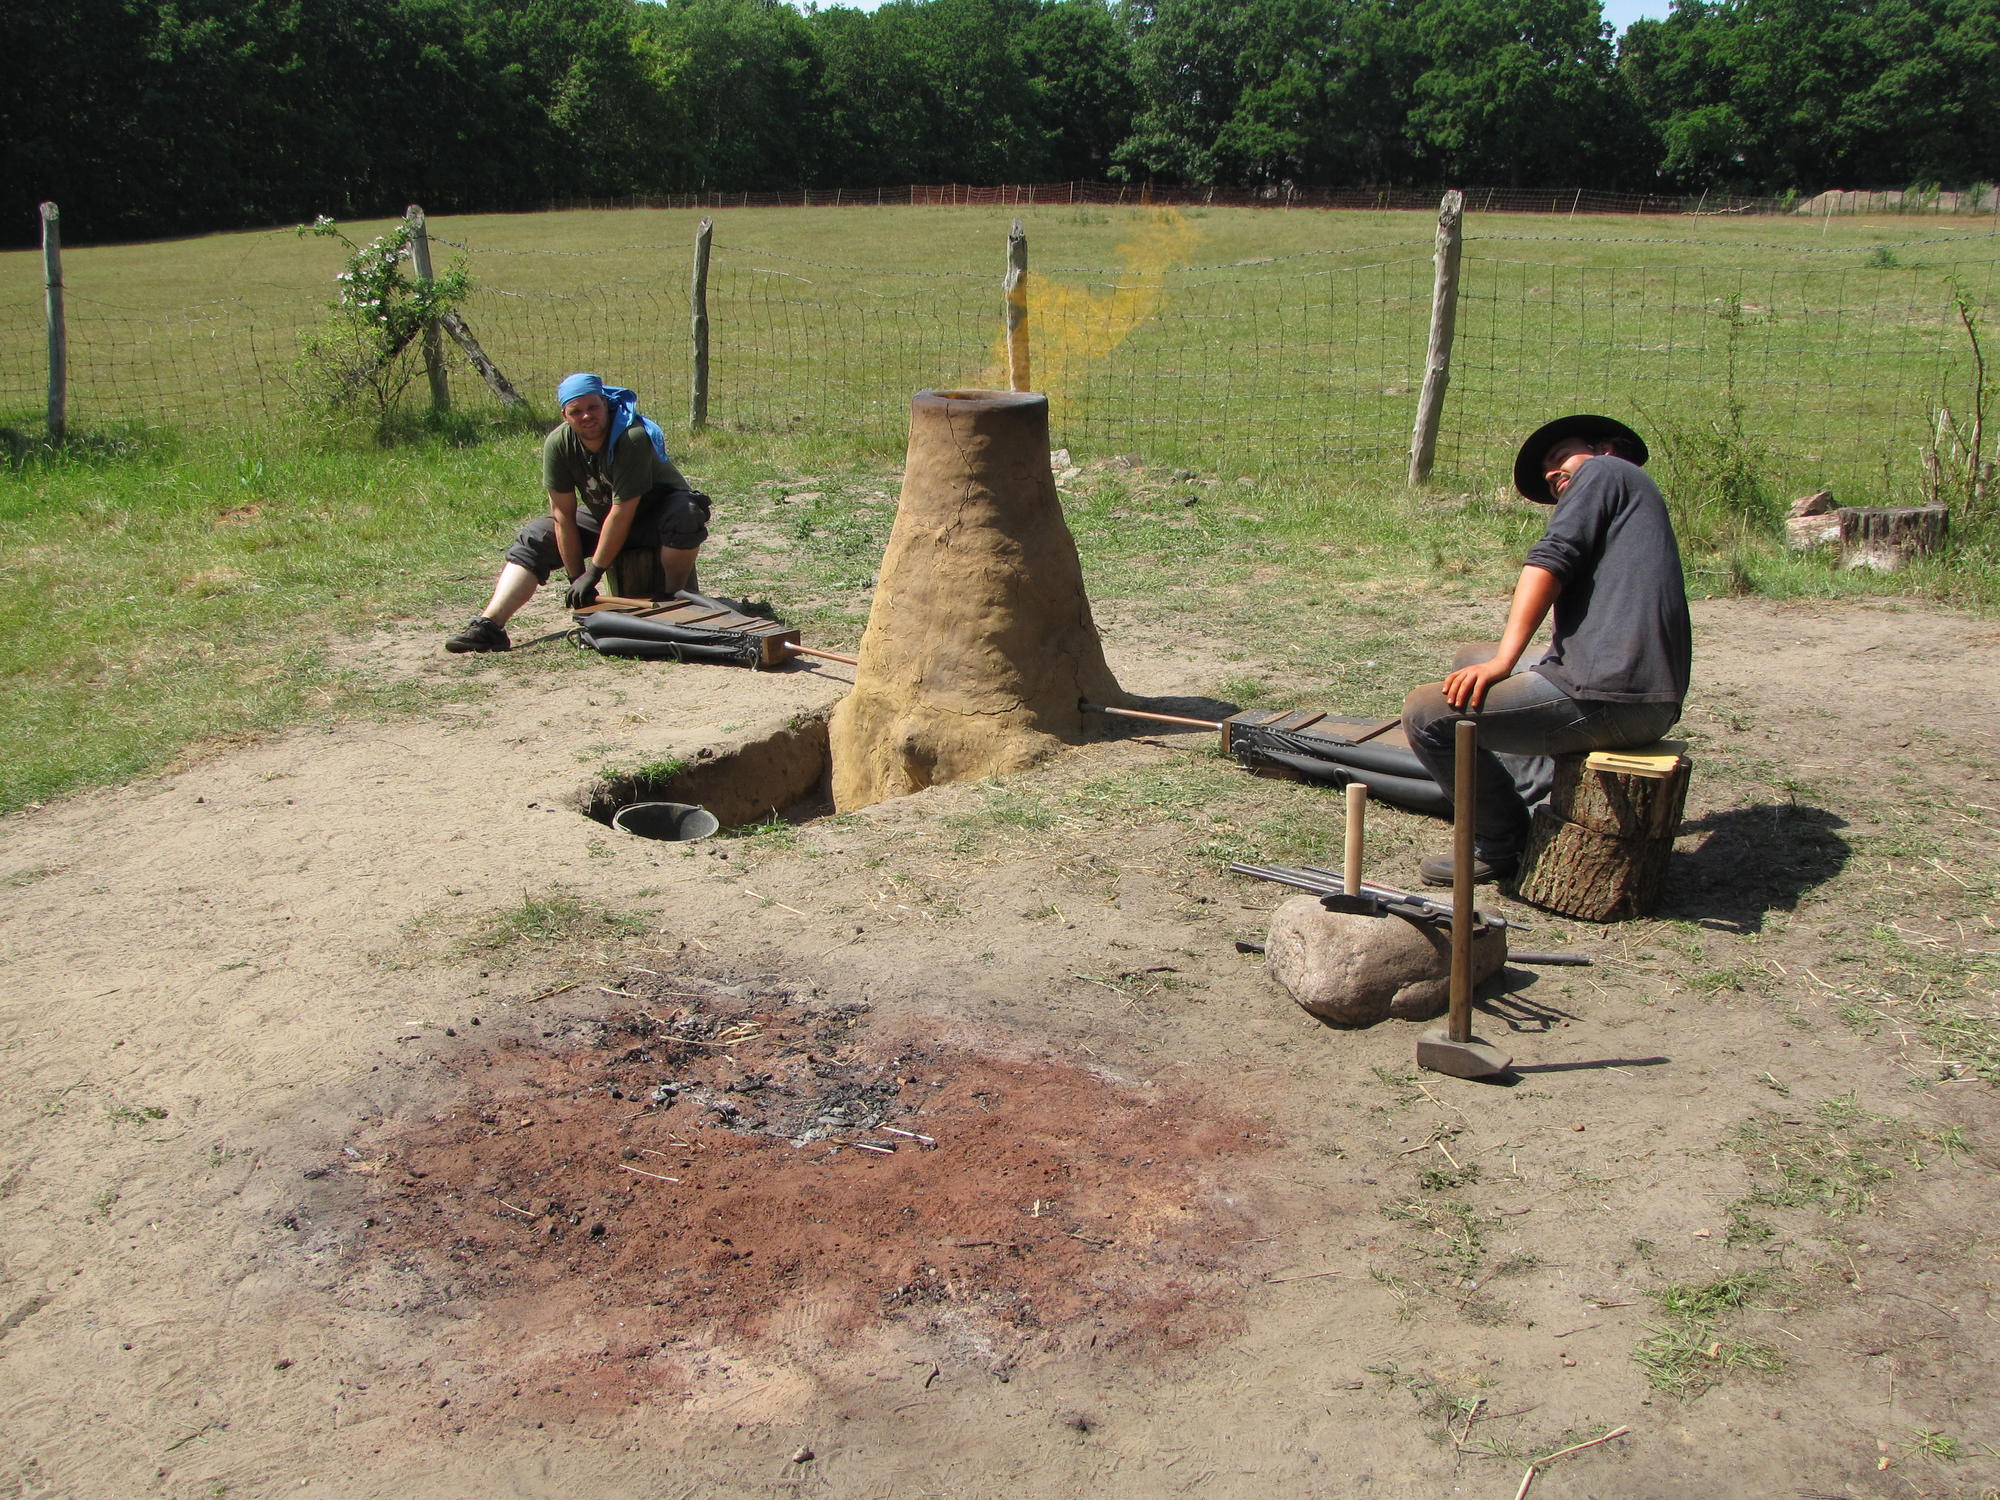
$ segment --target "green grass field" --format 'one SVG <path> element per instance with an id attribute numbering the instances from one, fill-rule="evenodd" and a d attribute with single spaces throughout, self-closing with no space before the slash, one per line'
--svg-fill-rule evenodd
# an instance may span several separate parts
<path id="1" fill-rule="evenodd" d="M 1137 453 L 1150 471 L 1093 470 L 1067 502 L 1095 599 L 1162 625 L 1198 616 L 1244 640 L 1242 690 L 1390 708 L 1419 664 L 1407 642 L 1409 613 L 1444 599 L 1499 600 L 1540 515 L 1501 496 L 1510 436 L 1562 406 L 1624 410 L 1655 436 L 1695 590 L 1830 595 L 1894 591 L 1990 610 L 2000 604 L 1993 526 L 1958 516 L 1952 552 L 1893 579 L 1843 573 L 1778 547 L 1770 508 L 1793 488 L 1832 480 L 1846 502 L 1900 494 L 1923 413 L 1910 405 L 1953 348 L 1941 315 L 1948 278 L 1981 266 L 1992 297 L 1991 228 L 1944 221 L 1471 220 L 1460 347 L 1436 485 L 1413 494 L 1401 479 L 1430 302 L 1430 218 L 1424 215 L 1045 209 L 1028 212 L 1037 382 L 1078 460 Z M 138 774 L 201 742 L 331 713 L 397 712 L 453 687 L 386 686 L 349 642 L 386 623 L 462 618 L 481 600 L 503 538 L 537 507 L 534 429 L 507 423 L 469 374 L 453 379 L 460 416 L 389 442 L 366 430 L 326 434 L 304 416 L 282 379 L 341 262 L 329 243 L 270 232 L 67 252 L 77 441 L 53 454 L 34 442 L 41 377 L 39 256 L 0 255 L 0 416 L 26 435 L 0 476 L 0 680 L 7 688 L 0 810 Z M 714 426 L 674 440 L 685 471 L 722 503 L 704 574 L 717 587 L 761 593 L 825 645 L 855 639 L 888 521 L 910 390 L 995 379 L 1007 210 L 749 210 L 716 215 Z M 467 317 L 504 370 L 540 401 L 565 369 L 592 366 L 638 387 L 672 433 L 686 398 L 687 270 L 696 214 L 629 211 L 434 220 L 442 257 L 458 242 L 480 282 Z M 1176 464 L 1209 481 L 1189 509 L 1168 478 Z M 777 557 L 741 540 L 775 531 L 790 543 Z"/>
<path id="2" fill-rule="evenodd" d="M 1965 404 L 1970 348 L 1949 307 L 1955 284 L 1989 314 L 2000 300 L 2000 237 L 1989 219 L 1565 218 L 1473 215 L 1468 219 L 1457 348 L 1440 445 L 1440 478 L 1463 487 L 1485 482 L 1513 433 L 1554 408 L 1613 408 L 1698 458 L 1680 478 L 1701 486 L 1719 464 L 1739 491 L 1746 473 L 1769 493 L 1832 485 L 1843 499 L 1883 503 L 1913 483 L 1932 403 Z M 1050 393 L 1057 439 L 1078 451 L 1265 469 L 1359 464 L 1386 476 L 1402 469 L 1423 368 L 1431 295 L 1432 219 L 1424 214 L 1046 208 L 1027 210 L 1036 386 Z M 999 379 L 999 286 L 1011 209 L 898 208 L 719 211 L 711 279 L 712 421 L 746 431 L 857 434 L 893 448 L 911 389 Z M 288 416 L 299 332 L 317 320 L 341 259 L 337 245 L 281 230 L 67 253 L 74 421 L 208 426 Z M 662 414 L 686 411 L 692 211 L 623 211 L 435 219 L 439 259 L 462 254 L 479 284 L 466 315 L 486 346 L 521 389 L 541 395 L 567 368 L 598 367 L 639 388 Z M 44 389 L 38 255 L 0 255 L 0 415 L 31 422 Z M 468 374 L 457 381 L 460 402 L 484 410 L 491 398 Z"/>

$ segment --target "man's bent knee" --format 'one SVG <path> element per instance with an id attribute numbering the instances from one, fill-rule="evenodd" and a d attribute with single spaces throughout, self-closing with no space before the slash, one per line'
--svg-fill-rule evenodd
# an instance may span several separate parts
<path id="1" fill-rule="evenodd" d="M 1454 720 L 1460 716 L 1445 698 L 1442 682 L 1418 686 L 1407 694 L 1402 711 L 1402 721 L 1407 735 L 1414 736 L 1430 726 L 1446 720 Z"/>

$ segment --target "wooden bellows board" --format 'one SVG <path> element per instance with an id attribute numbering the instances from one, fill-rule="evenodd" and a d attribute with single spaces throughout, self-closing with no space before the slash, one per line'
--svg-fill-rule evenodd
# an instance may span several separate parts
<path id="1" fill-rule="evenodd" d="M 782 665 L 801 653 L 799 631 L 775 620 L 744 614 L 722 606 L 683 599 L 662 602 L 616 596 L 600 596 L 597 603 L 573 612 L 579 620 L 600 612 L 613 612 L 656 621 L 687 631 L 750 638 L 757 646 L 756 668 L 767 669 Z"/>
<path id="2" fill-rule="evenodd" d="M 1245 737 L 1245 730 L 1294 735 L 1307 745 L 1316 739 L 1324 740 L 1329 748 L 1366 743 L 1408 749 L 1399 719 L 1347 717 L 1306 710 L 1294 711 L 1255 709 L 1234 714 L 1220 724 L 1221 746 L 1225 753 L 1234 753 Z"/>

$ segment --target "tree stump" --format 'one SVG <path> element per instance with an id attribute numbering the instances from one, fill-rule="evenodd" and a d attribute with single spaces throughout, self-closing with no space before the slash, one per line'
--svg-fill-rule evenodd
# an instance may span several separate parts
<path id="1" fill-rule="evenodd" d="M 1555 782 L 1548 803 L 1535 809 L 1513 891 L 1519 898 L 1552 911 L 1584 920 L 1606 922 L 1645 914 L 1658 903 L 1683 810 L 1693 763 L 1676 756 L 1666 776 L 1591 768 L 1589 752 L 1556 757 Z M 1625 754 L 1645 755 L 1650 747 Z"/>
<path id="2" fill-rule="evenodd" d="M 1850 568 L 1866 567 L 1882 571 L 1898 571 L 1913 557 L 1933 551 L 1943 543 L 1948 529 L 1948 508 L 1939 504 L 1920 507 L 1845 507 L 1838 511 L 1844 565 Z"/>
<path id="3" fill-rule="evenodd" d="M 627 546 L 607 571 L 605 592 L 621 598 L 650 600 L 664 597 L 664 581 L 657 548 L 649 546 Z"/>
<path id="4" fill-rule="evenodd" d="M 1047 399 L 1039 394 L 974 390 L 921 392 L 914 396 L 904 484 L 860 650 L 854 686 L 829 721 L 835 807 L 845 812 L 951 781 L 1018 772 L 1086 734 L 1080 701 L 1119 705 L 1127 701 L 1106 663 L 1087 599 L 1075 544 L 1066 524 L 1050 466 Z"/>

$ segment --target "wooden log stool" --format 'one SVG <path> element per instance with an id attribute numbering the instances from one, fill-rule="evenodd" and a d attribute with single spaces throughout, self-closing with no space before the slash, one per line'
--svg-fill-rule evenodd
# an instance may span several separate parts
<path id="1" fill-rule="evenodd" d="M 620 554 L 606 575 L 604 592 L 621 597 L 654 600 L 666 597 L 663 585 L 664 581 L 657 549 L 650 547 L 627 547 Z"/>
<path id="2" fill-rule="evenodd" d="M 1512 891 L 1521 899 L 1566 916 L 1601 922 L 1643 915 L 1658 904 L 1693 765 L 1682 753 L 1684 742 L 1664 741 L 1628 750 L 1583 752 L 1557 756 L 1554 785 L 1548 802 L 1536 808 Z"/>

